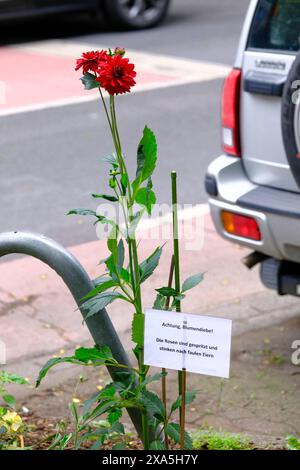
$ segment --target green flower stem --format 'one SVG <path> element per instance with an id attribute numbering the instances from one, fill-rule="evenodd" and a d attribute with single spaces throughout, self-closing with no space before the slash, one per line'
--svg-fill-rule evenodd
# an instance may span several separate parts
<path id="1" fill-rule="evenodd" d="M 131 238 L 131 233 L 127 240 L 128 244 L 132 289 L 134 293 L 134 299 L 133 304 L 137 313 L 142 315 L 143 313 L 142 300 L 140 282 L 140 275 L 138 253 L 135 233 Z M 117 124 L 115 104 L 114 96 L 110 96 L 110 118 L 105 104 L 105 107 L 117 156 L 121 176 L 126 175 L 128 182 L 130 181 L 125 161 L 123 156 L 120 138 Z M 129 182 L 128 187 L 128 193 L 127 202 L 128 218 L 123 201 L 122 203 L 127 231 L 129 235 L 129 223 L 131 223 L 134 217 L 132 208 L 134 204 L 134 200 L 130 184 Z M 144 366 L 144 351 L 143 346 L 139 346 L 138 362 L 139 368 L 138 372 L 140 384 L 144 382 L 148 372 L 148 368 Z M 149 449 L 150 444 L 149 439 L 149 430 L 148 413 L 146 409 L 142 414 L 143 442 L 145 450 Z M 121 194 L 121 188 L 118 186 L 119 190 Z M 104 102 L 103 94 L 101 94 L 103 101 Z"/>
<path id="2" fill-rule="evenodd" d="M 132 246 L 132 242 L 130 236 L 128 239 L 129 258 L 129 264 L 131 275 L 131 280 L 133 292 L 135 292 L 135 283 L 134 274 L 133 263 Z"/>
<path id="3" fill-rule="evenodd" d="M 128 220 L 126 209 L 124 205 L 124 198 L 121 193 L 122 193 L 122 191 L 119 183 L 117 180 L 117 185 L 120 193 L 119 195 L 116 189 L 113 190 L 121 203 L 122 210 L 123 212 L 126 229 L 126 230 L 128 234 L 129 229 L 129 225 Z M 134 294 L 135 292 L 135 287 L 133 274 L 132 259 L 132 250 L 130 242 L 130 238 L 127 242 L 129 241 L 128 245 L 129 249 L 130 270 L 131 274 L 132 283 L 132 290 Z M 130 300 L 132 304 L 135 304 L 135 298 L 131 297 L 131 296 L 126 290 L 121 282 L 121 280 L 118 275 L 119 283 L 120 281 L 120 286 L 125 294 L 127 295 Z"/>
<path id="4" fill-rule="evenodd" d="M 122 163 L 122 168 L 123 172 L 126 176 L 128 181 L 129 181 L 129 176 L 126 165 L 124 159 L 122 149 L 121 142 L 119 134 L 117 121 L 116 117 L 116 113 L 115 102 L 113 95 L 111 98 L 111 106 L 112 120 L 114 124 L 115 137 L 116 139 L 119 150 L 119 157 Z M 132 207 L 134 203 L 134 200 L 132 196 L 131 187 L 129 183 L 128 188 L 129 202 L 129 206 Z"/>
<path id="5" fill-rule="evenodd" d="M 111 134 L 113 134 L 112 124 L 109 116 L 108 110 L 106 104 L 101 87 L 99 87 L 99 91 L 100 95 L 105 111 L 108 123 L 109 123 L 110 131 L 111 129 Z"/>
<path id="6" fill-rule="evenodd" d="M 133 269 L 134 273 L 135 287 L 135 296 L 137 309 L 137 313 L 143 314 L 142 304 L 140 284 L 140 277 L 138 256 L 137 247 L 136 241 L 134 235 L 131 240 L 131 250 Z M 126 175 L 129 181 L 128 173 L 126 165 L 123 157 L 117 123 L 115 105 L 115 101 L 113 96 L 111 96 L 110 101 L 111 119 L 113 136 L 120 165 L 121 173 Z M 130 186 L 130 183 L 128 186 L 129 217 L 130 223 L 133 218 L 132 209 L 134 202 Z"/>
<path id="7" fill-rule="evenodd" d="M 124 197 L 122 194 L 122 189 L 121 189 L 119 181 L 117 179 L 117 184 L 119 191 L 121 195 L 121 203 L 126 229 L 127 234 L 126 239 L 128 245 L 129 255 L 129 261 L 131 277 L 131 279 L 132 289 L 135 294 L 135 279 L 133 265 L 132 245 L 132 241 L 129 235 L 129 223 L 128 218 L 127 209 L 124 203 Z"/>
<path id="8" fill-rule="evenodd" d="M 114 96 L 111 96 L 111 106 L 112 120 L 114 124 L 115 128 L 115 135 L 119 150 L 121 155 L 122 155 L 122 149 L 121 142 L 119 134 L 117 121 L 116 117 L 116 113 L 115 102 Z"/>
<path id="9" fill-rule="evenodd" d="M 121 145 L 118 131 L 117 124 L 115 108 L 115 103 L 114 96 L 110 95 L 110 112 L 111 116 L 112 132 L 114 142 L 118 159 L 121 174 L 127 173 L 124 170 L 125 163 L 123 158 Z"/>

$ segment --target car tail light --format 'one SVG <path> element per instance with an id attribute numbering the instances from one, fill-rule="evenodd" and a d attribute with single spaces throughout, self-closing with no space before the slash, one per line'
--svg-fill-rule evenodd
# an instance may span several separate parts
<path id="1" fill-rule="evenodd" d="M 257 221 L 253 218 L 226 211 L 222 211 L 221 216 L 222 223 L 225 230 L 227 233 L 234 235 L 244 238 L 260 241 L 262 240 L 261 233 Z"/>
<path id="2" fill-rule="evenodd" d="M 237 69 L 233 69 L 229 74 L 225 81 L 223 92 L 222 105 L 222 136 L 224 152 L 230 155 L 241 157 L 240 132 L 240 100 L 241 78 L 241 70 Z"/>

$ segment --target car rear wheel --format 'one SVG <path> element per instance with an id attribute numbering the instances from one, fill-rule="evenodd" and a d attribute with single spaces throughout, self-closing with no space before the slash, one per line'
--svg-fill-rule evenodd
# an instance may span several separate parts
<path id="1" fill-rule="evenodd" d="M 300 188 L 300 52 L 296 58 L 289 73 L 283 92 L 282 103 L 282 134 L 287 157 L 291 170 L 299 188 Z"/>
<path id="2" fill-rule="evenodd" d="M 170 0 L 104 0 L 104 11 L 109 19 L 109 20 L 118 25 L 128 29 L 141 29 L 153 27 L 163 21 L 166 16 L 169 6 Z"/>

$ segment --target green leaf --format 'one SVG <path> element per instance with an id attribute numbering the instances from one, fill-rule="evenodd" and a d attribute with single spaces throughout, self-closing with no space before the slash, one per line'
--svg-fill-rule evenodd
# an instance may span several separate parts
<path id="1" fill-rule="evenodd" d="M 165 428 L 165 431 L 167 434 L 175 443 L 180 444 L 180 425 L 176 423 L 168 423 Z M 188 433 L 186 431 L 185 434 L 184 445 L 186 450 L 191 450 L 193 447 L 192 440 Z"/>
<path id="2" fill-rule="evenodd" d="M 96 295 L 106 291 L 108 289 L 118 286 L 118 284 L 114 281 L 111 279 L 104 282 L 99 285 L 85 296 L 82 300 L 87 300 L 96 296 Z"/>
<path id="3" fill-rule="evenodd" d="M 28 384 L 28 380 L 18 375 L 14 374 L 8 372 L 3 370 L 4 371 L 0 371 L 0 383 L 5 384 L 13 383 L 15 384 L 24 385 Z"/>
<path id="4" fill-rule="evenodd" d="M 79 417 L 77 408 L 75 403 L 71 402 L 69 406 L 69 408 L 75 420 L 75 421 L 77 425 L 79 421 Z"/>
<path id="5" fill-rule="evenodd" d="M 140 282 L 142 283 L 146 281 L 153 273 L 157 267 L 158 267 L 161 256 L 162 255 L 163 247 L 158 247 L 145 261 L 140 264 L 140 273 L 141 271 Z"/>
<path id="6" fill-rule="evenodd" d="M 174 297 L 174 301 L 176 302 L 184 300 L 186 296 L 182 294 L 180 294 Z"/>
<path id="7" fill-rule="evenodd" d="M 107 401 L 103 402 L 102 402 L 97 406 L 95 408 L 89 415 L 88 418 L 90 420 L 94 420 L 99 417 L 103 415 L 105 413 L 109 412 L 111 408 L 115 406 L 117 404 L 117 400 L 113 398 L 110 400 L 108 399 Z M 99 430 L 98 430 L 99 432 L 101 431 Z M 107 434 L 107 429 L 106 432 Z"/>
<path id="8" fill-rule="evenodd" d="M 122 280 L 124 280 L 128 285 L 130 282 L 130 273 L 127 269 L 123 268 L 121 268 L 120 272 L 120 276 Z"/>
<path id="9" fill-rule="evenodd" d="M 108 415 L 108 420 L 111 425 L 118 421 L 122 416 L 122 410 L 120 409 L 116 409 L 111 411 L 110 411 Z"/>
<path id="10" fill-rule="evenodd" d="M 132 324 L 132 341 L 140 346 L 143 346 L 144 342 L 144 330 L 145 318 L 144 314 L 140 314 L 136 313 L 135 312 Z"/>
<path id="11" fill-rule="evenodd" d="M 138 362 L 140 355 L 140 349 L 138 345 L 134 345 L 136 346 L 132 349 L 132 351 L 134 355 Z"/>
<path id="12" fill-rule="evenodd" d="M 113 302 L 118 299 L 126 299 L 121 294 L 115 291 L 110 291 L 108 292 L 104 292 L 95 296 L 82 304 L 82 307 L 87 313 L 85 317 L 85 320 L 98 313 L 105 308 L 105 307 Z"/>
<path id="13" fill-rule="evenodd" d="M 124 243 L 122 239 L 120 239 L 117 249 L 117 268 L 119 273 L 122 268 L 123 268 L 125 258 L 125 254 Z"/>
<path id="14" fill-rule="evenodd" d="M 115 422 L 110 429 L 110 434 L 113 433 L 121 434 L 125 434 L 125 429 L 123 424 L 119 422 Z"/>
<path id="15" fill-rule="evenodd" d="M 109 361 L 114 360 L 112 353 L 109 347 L 105 346 L 101 348 L 94 347 L 96 348 L 77 348 L 75 352 L 75 359 L 83 363 L 102 361 Z"/>
<path id="16" fill-rule="evenodd" d="M 113 202 L 117 202 L 120 200 L 117 197 L 103 194 L 97 194 L 93 193 L 92 196 L 94 198 L 101 198 L 108 201 Z"/>
<path id="17" fill-rule="evenodd" d="M 164 288 L 156 289 L 157 292 L 163 296 L 168 297 L 175 297 L 179 294 L 177 292 L 174 288 L 168 287 L 162 287 Z"/>
<path id="18" fill-rule="evenodd" d="M 99 398 L 103 399 L 104 398 L 111 398 L 115 396 L 117 389 L 114 384 L 115 383 L 110 383 L 100 392 L 99 397 Z"/>
<path id="19" fill-rule="evenodd" d="M 160 294 L 157 294 L 157 296 L 153 305 L 153 309 L 160 310 L 165 310 L 166 308 L 166 297 Z"/>
<path id="20" fill-rule="evenodd" d="M 153 173 L 156 166 L 157 158 L 157 144 L 155 134 L 146 126 L 143 133 L 143 137 L 140 142 L 138 147 L 137 158 L 137 166 L 136 179 L 132 185 L 134 191 L 134 195 L 139 188 L 142 182 L 150 178 Z"/>
<path id="21" fill-rule="evenodd" d="M 102 284 L 112 280 L 110 277 L 101 275 L 102 276 L 98 276 L 100 277 L 94 279 L 94 282 L 95 286 L 100 286 Z M 99 264 L 101 264 L 100 262 Z"/>
<path id="22" fill-rule="evenodd" d="M 73 209 L 66 214 L 69 215 L 75 215 L 88 216 L 92 216 L 97 217 L 97 215 L 95 211 L 87 209 Z"/>
<path id="23" fill-rule="evenodd" d="M 85 88 L 85 90 L 91 90 L 95 88 L 99 88 L 100 87 L 100 83 L 95 80 L 95 76 L 92 74 L 88 72 L 89 73 L 85 73 L 84 76 L 80 78 Z"/>
<path id="24" fill-rule="evenodd" d="M 40 372 L 36 383 L 36 387 L 38 387 L 45 376 L 46 376 L 50 369 L 59 364 L 64 363 L 69 363 L 79 365 L 86 365 L 90 363 L 94 365 L 113 365 L 118 363 L 113 357 L 111 350 L 108 346 L 104 346 L 101 348 L 96 347 L 94 348 L 80 348 L 76 349 L 74 356 L 68 357 L 51 358 L 43 367 Z"/>
<path id="25" fill-rule="evenodd" d="M 123 196 L 127 195 L 126 194 L 126 192 L 129 182 L 127 174 L 123 173 L 120 180 L 123 193 Z"/>
<path id="26" fill-rule="evenodd" d="M 115 189 L 117 184 L 116 181 L 115 175 L 114 177 L 110 178 L 109 181 L 109 187 L 113 189 Z"/>
<path id="27" fill-rule="evenodd" d="M 107 245 L 108 249 L 112 254 L 115 260 L 117 257 L 117 251 L 118 247 L 117 243 L 116 234 L 115 230 L 113 229 L 110 234 L 108 239 L 107 240 Z"/>
<path id="28" fill-rule="evenodd" d="M 185 292 L 191 289 L 192 289 L 202 282 L 204 278 L 204 274 L 203 273 L 199 273 L 188 278 L 184 281 L 182 288 L 182 292 Z"/>
<path id="29" fill-rule="evenodd" d="M 117 238 L 117 236 L 116 234 L 118 233 L 119 229 L 118 225 L 116 224 L 114 220 L 110 219 L 109 219 L 105 216 L 102 215 L 97 212 L 96 215 L 97 219 L 98 219 L 96 223 L 100 223 L 104 225 L 109 225 L 113 227 L 111 235 L 111 237 L 114 233 L 114 237 Z M 115 231 L 115 232 L 113 231 L 114 229 Z"/>
<path id="30" fill-rule="evenodd" d="M 69 363 L 78 364 L 78 361 L 73 357 L 61 357 L 59 358 L 53 358 L 46 362 L 46 363 L 42 368 L 37 379 L 36 383 L 36 387 L 38 387 L 49 371 L 50 369 L 59 364 L 64 363 Z"/>
<path id="31" fill-rule="evenodd" d="M 175 296 L 171 306 L 171 311 L 172 309 L 177 307 L 178 302 L 181 302 L 185 297 L 185 295 L 182 294 Z"/>
<path id="32" fill-rule="evenodd" d="M 165 447 L 163 443 L 162 442 L 162 441 L 157 440 L 150 443 L 150 450 L 158 451 L 159 450 L 165 450 Z"/>
<path id="33" fill-rule="evenodd" d="M 131 372 L 127 371 L 123 371 L 121 372 L 116 372 L 114 376 L 115 379 L 113 383 L 114 387 L 120 392 L 125 390 L 132 389 L 133 383 L 136 391 L 135 382 L 135 377 Z"/>
<path id="34" fill-rule="evenodd" d="M 193 390 L 194 391 L 188 391 L 186 392 L 185 403 L 186 405 L 190 405 L 195 399 L 197 395 L 197 391 Z M 181 407 L 182 399 L 181 394 L 174 402 L 171 407 L 171 413 L 172 413 Z"/>
<path id="35" fill-rule="evenodd" d="M 67 446 L 69 442 L 73 437 L 73 434 L 71 433 L 67 435 L 63 435 L 59 433 L 59 434 L 56 435 L 52 443 L 47 449 L 48 450 L 52 450 L 57 449 L 61 451 L 66 449 Z"/>
<path id="36" fill-rule="evenodd" d="M 157 418 L 160 422 L 164 422 L 166 418 L 166 414 L 163 403 L 162 402 L 158 396 L 154 393 L 147 390 L 143 390 L 141 393 L 141 402 L 144 407 Z"/>
<path id="37" fill-rule="evenodd" d="M 7 405 L 8 405 L 12 408 L 14 408 L 16 405 L 16 400 L 14 396 L 9 394 L 4 394 L 6 395 L 2 395 L 3 400 L 5 401 Z"/>
<path id="38" fill-rule="evenodd" d="M 132 239 L 136 238 L 135 237 L 134 235 L 139 224 L 144 214 L 144 212 L 142 211 L 140 211 L 136 213 L 130 222 L 127 234 L 127 238 Z"/>
<path id="39" fill-rule="evenodd" d="M 112 447 L 112 451 L 119 451 L 126 450 L 126 444 L 124 443 L 118 443 L 116 444 Z"/>
<path id="40" fill-rule="evenodd" d="M 110 164 L 111 165 L 115 168 L 118 168 L 118 163 L 115 154 L 111 154 L 113 155 L 109 155 L 102 157 L 101 161 L 104 163 Z"/>
<path id="41" fill-rule="evenodd" d="M 151 376 L 149 376 L 143 381 L 141 385 L 144 386 L 149 385 L 149 384 L 154 382 L 159 381 L 164 377 L 166 377 L 168 375 L 167 372 L 160 372 L 162 373 L 158 373 Z"/>
<path id="42" fill-rule="evenodd" d="M 99 400 L 99 392 L 97 392 L 84 402 L 83 406 L 82 415 L 85 417 L 89 412 L 91 408 L 94 404 L 95 402 Z"/>
<path id="43" fill-rule="evenodd" d="M 104 262 L 109 273 L 113 278 L 113 280 L 117 281 L 116 280 L 116 276 L 112 276 L 117 273 L 116 263 L 115 262 L 116 254 L 115 252 L 115 257 L 113 254 L 104 261 Z"/>
<path id="44" fill-rule="evenodd" d="M 140 205 L 146 207 L 148 214 L 151 215 L 152 211 L 152 207 L 156 202 L 156 198 L 155 194 L 153 190 L 149 190 L 146 188 L 142 188 L 137 191 L 135 198 L 135 201 Z"/>

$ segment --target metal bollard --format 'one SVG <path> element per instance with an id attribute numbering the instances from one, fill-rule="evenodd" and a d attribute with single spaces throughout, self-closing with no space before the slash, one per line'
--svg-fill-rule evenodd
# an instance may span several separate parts
<path id="1" fill-rule="evenodd" d="M 75 257 L 63 247 L 54 241 L 44 236 L 25 232 L 12 232 L 0 234 L 0 258 L 10 254 L 23 254 L 31 256 L 40 260 L 53 269 L 63 280 L 69 289 L 81 312 L 84 319 L 85 315 L 84 309 L 79 308 L 82 302 L 82 298 L 94 288 L 94 284 L 84 269 Z M 95 343 L 101 347 L 106 345 L 109 346 L 115 359 L 121 364 L 131 366 L 129 360 L 117 333 L 105 309 L 103 309 L 91 317 L 86 319 L 86 324 L 92 336 Z M 127 411 L 139 435 L 142 436 L 141 414 L 139 410 L 131 408 Z M 107 368 L 113 379 L 116 371 L 114 368 Z"/>

